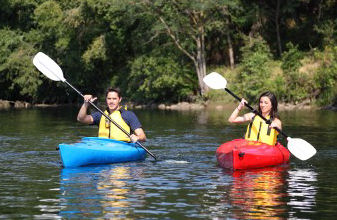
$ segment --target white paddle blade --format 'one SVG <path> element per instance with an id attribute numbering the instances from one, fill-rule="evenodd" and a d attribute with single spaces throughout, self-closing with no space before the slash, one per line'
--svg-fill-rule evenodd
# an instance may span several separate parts
<path id="1" fill-rule="evenodd" d="M 213 72 L 207 75 L 203 78 L 204 83 L 209 87 L 213 89 L 225 89 L 227 84 L 227 82 L 225 78 L 218 73 L 217 72 Z"/>
<path id="2" fill-rule="evenodd" d="M 314 155 L 315 155 L 317 151 L 316 150 L 313 146 L 304 140 L 303 139 L 295 138 L 291 138 L 289 137 L 287 138 L 288 142 L 288 148 L 289 150 L 293 155 L 301 160 L 306 160 L 310 158 Z"/>
<path id="3" fill-rule="evenodd" d="M 33 63 L 37 69 L 50 79 L 56 81 L 60 81 L 64 82 L 66 81 L 63 75 L 62 69 L 60 68 L 56 62 L 55 62 L 49 57 L 43 53 L 42 52 L 38 52 L 34 57 L 33 59 Z"/>

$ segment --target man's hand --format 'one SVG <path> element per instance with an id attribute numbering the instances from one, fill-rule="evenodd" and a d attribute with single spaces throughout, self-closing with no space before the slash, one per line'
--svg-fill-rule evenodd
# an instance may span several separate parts
<path id="1" fill-rule="evenodd" d="M 97 100 L 97 97 L 93 97 L 92 95 L 84 95 L 84 102 L 87 103 L 90 101 L 91 102 L 95 102 L 93 101 Z"/>
<path id="2" fill-rule="evenodd" d="M 136 143 L 139 139 L 138 136 L 134 135 L 136 134 L 131 134 L 130 137 L 132 143 Z"/>

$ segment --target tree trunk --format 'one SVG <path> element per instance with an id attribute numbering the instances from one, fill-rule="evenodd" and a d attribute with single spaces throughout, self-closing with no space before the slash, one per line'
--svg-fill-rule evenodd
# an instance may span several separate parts
<path id="1" fill-rule="evenodd" d="M 234 59 L 234 54 L 233 47 L 230 34 L 230 21 L 229 16 L 230 16 L 227 9 L 227 6 L 223 8 L 223 12 L 226 17 L 226 25 L 227 29 L 226 32 L 228 47 L 228 53 L 230 65 L 231 69 L 234 69 L 235 64 Z"/>
<path id="2" fill-rule="evenodd" d="M 199 29 L 199 34 L 196 40 L 197 48 L 197 54 L 196 59 L 194 63 L 196 68 L 198 79 L 200 90 L 200 92 L 202 96 L 208 91 L 208 87 L 206 85 L 203 81 L 203 79 L 206 75 L 206 70 L 205 51 L 205 47 L 204 42 L 205 44 L 204 33 L 204 29 L 202 25 Z"/>
<path id="3" fill-rule="evenodd" d="M 159 20 L 165 27 L 168 36 L 172 38 L 176 46 L 180 50 L 192 60 L 195 66 L 199 84 L 200 90 L 200 94 L 203 96 L 209 89 L 203 81 L 203 79 L 206 75 L 206 62 L 205 55 L 206 57 L 205 50 L 205 30 L 203 24 L 204 16 L 203 13 L 198 14 L 191 11 L 187 11 L 191 22 L 193 20 L 192 24 L 193 28 L 196 27 L 197 29 L 191 31 L 186 31 L 196 43 L 196 47 L 197 47 L 196 51 L 190 52 L 181 44 L 179 39 L 175 33 L 168 24 L 163 16 L 161 16 L 162 12 L 158 7 L 155 11 L 157 12 Z M 149 1 L 145 1 L 146 4 L 153 4 Z M 190 33 L 195 33 L 195 32 L 197 30 L 196 35 Z"/>
<path id="4" fill-rule="evenodd" d="M 282 52 L 281 37 L 280 38 L 279 22 L 280 6 L 280 0 L 277 0 L 277 6 L 275 16 L 276 31 L 277 37 L 277 42 L 279 55 L 281 58 Z"/>
<path id="5" fill-rule="evenodd" d="M 248 37 L 249 35 L 249 46 L 251 47 L 253 44 L 253 39 L 260 35 L 260 30 L 262 26 L 263 21 L 261 20 L 264 18 L 261 18 L 260 13 L 259 11 L 256 11 L 256 15 L 257 19 L 255 23 L 253 23 L 253 24 L 250 31 Z"/>
<path id="6" fill-rule="evenodd" d="M 226 36 L 227 34 L 228 49 L 228 53 L 230 64 L 231 69 L 234 69 L 235 64 L 234 61 L 234 56 L 233 47 L 230 34 L 228 30 L 227 29 L 227 33 Z"/>

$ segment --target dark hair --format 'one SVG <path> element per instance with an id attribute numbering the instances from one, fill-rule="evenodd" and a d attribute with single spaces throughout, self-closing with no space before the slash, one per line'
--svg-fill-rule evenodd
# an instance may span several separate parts
<path id="1" fill-rule="evenodd" d="M 264 97 L 268 97 L 270 99 L 272 107 L 271 106 L 270 117 L 271 119 L 278 118 L 279 118 L 278 111 L 278 102 L 276 97 L 272 92 L 268 91 L 267 91 L 263 93 L 262 93 L 259 98 L 258 100 L 259 102 L 260 103 L 261 98 Z M 262 114 L 260 106 L 260 104 L 259 104 L 258 105 L 258 111 L 261 115 Z"/>
<path id="2" fill-rule="evenodd" d="M 122 97 L 121 92 L 119 88 L 108 88 L 106 91 L 106 98 L 108 95 L 108 93 L 112 92 L 116 92 L 119 98 Z"/>

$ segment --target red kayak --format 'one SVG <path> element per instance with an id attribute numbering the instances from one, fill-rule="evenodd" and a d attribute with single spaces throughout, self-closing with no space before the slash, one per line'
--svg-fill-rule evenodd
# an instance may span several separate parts
<path id="1" fill-rule="evenodd" d="M 244 139 L 236 139 L 234 140 L 223 144 L 217 149 L 216 154 L 217 160 L 220 166 L 224 168 L 228 168 L 236 170 L 239 169 L 245 169 L 260 168 L 278 165 L 288 163 L 290 156 L 290 152 L 283 146 L 279 143 L 273 146 L 258 142 L 254 141 L 248 141 Z"/>

